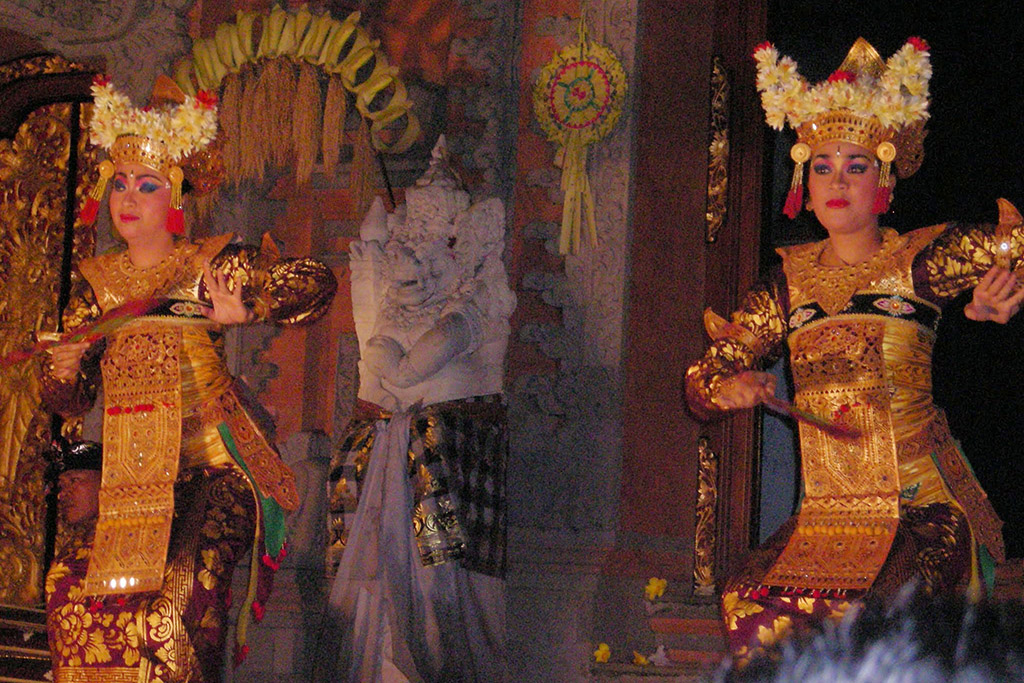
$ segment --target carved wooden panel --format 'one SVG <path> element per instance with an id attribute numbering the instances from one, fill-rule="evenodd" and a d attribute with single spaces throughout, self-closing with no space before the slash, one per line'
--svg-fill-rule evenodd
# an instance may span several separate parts
<path id="1" fill-rule="evenodd" d="M 83 68 L 49 54 L 0 65 L 0 92 L 18 92 L 18 97 L 0 99 L 0 119 L 9 118 L 12 108 L 31 109 L 11 139 L 0 139 L 0 356 L 30 346 L 35 332 L 56 330 L 60 273 L 65 245 L 65 230 L 68 192 L 74 192 L 75 206 L 82 190 L 83 169 L 94 166 L 94 154 L 85 146 L 80 105 L 72 102 L 54 103 L 48 76 L 63 76 L 61 83 L 82 85 L 80 93 L 74 86 L 65 90 L 70 100 L 88 92 L 89 77 Z M 43 455 L 50 438 L 50 416 L 39 407 L 38 363 L 30 360 L 0 368 L 0 567 L 0 603 L 31 606 L 41 602 L 46 549 L 46 460 Z M 93 253 L 93 232 L 75 228 L 70 240 L 72 261 Z"/>

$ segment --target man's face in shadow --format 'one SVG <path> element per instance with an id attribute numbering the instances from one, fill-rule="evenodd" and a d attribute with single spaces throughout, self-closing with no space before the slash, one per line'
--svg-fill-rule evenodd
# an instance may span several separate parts
<path id="1" fill-rule="evenodd" d="M 58 503 L 60 515 L 65 523 L 75 525 L 95 519 L 98 515 L 98 493 L 100 488 L 101 476 L 100 471 L 79 469 L 66 471 L 59 476 L 58 485 Z"/>

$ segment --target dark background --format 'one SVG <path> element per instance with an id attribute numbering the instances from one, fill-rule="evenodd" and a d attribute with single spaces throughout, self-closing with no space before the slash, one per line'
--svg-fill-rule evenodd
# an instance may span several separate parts
<path id="1" fill-rule="evenodd" d="M 1024 179 L 1019 168 L 1024 157 L 1024 91 L 1024 27 L 1020 2 L 912 2 L 772 0 L 769 9 L 769 36 L 781 53 L 796 59 L 801 74 L 812 83 L 825 79 L 841 63 L 853 42 L 861 35 L 873 45 L 885 60 L 911 36 L 920 36 L 929 42 L 933 72 L 930 88 L 932 99 L 924 162 L 917 175 L 898 181 L 892 210 L 881 223 L 902 231 L 948 221 L 993 222 L 997 219 L 996 197 L 1004 197 L 1024 210 Z M 1003 520 L 1008 556 L 1024 558 L 1024 488 L 1019 483 L 1024 464 L 1021 419 L 1024 414 L 1024 314 L 1004 326 L 967 320 L 961 310 L 970 297 L 965 296 L 945 310 L 934 358 L 935 400 L 947 410 L 952 428 L 982 484 Z M 792 222 L 780 213 L 793 168 L 788 153 L 794 138 L 790 130 L 777 134 L 766 126 L 769 178 L 765 203 L 764 267 L 775 262 L 774 247 L 827 236 L 807 211 Z"/>

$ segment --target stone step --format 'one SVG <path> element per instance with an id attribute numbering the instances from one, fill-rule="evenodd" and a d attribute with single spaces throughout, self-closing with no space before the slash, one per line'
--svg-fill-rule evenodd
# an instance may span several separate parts
<path id="1" fill-rule="evenodd" d="M 0 606 L 0 683 L 41 683 L 50 680 L 50 655 L 46 638 L 45 623 L 45 613 L 41 610 L 20 607 Z"/>
<path id="2" fill-rule="evenodd" d="M 685 667 L 702 675 L 706 675 L 720 662 L 725 653 L 726 645 L 722 621 L 719 616 L 717 597 L 689 597 L 679 598 L 668 593 L 648 619 L 649 627 L 654 634 L 656 644 L 664 647 L 667 658 L 676 666 Z"/>
<path id="3" fill-rule="evenodd" d="M 722 660 L 725 655 L 724 649 L 714 650 L 701 650 L 668 648 L 666 651 L 667 658 L 674 663 L 681 665 L 689 665 L 700 668 L 706 671 L 711 669 L 717 665 Z"/>
<path id="4" fill-rule="evenodd" d="M 651 629 L 656 633 L 670 635 L 681 634 L 686 635 L 719 637 L 723 635 L 723 624 L 720 618 L 689 618 L 673 616 L 654 616 L 649 619 Z"/>
<path id="5" fill-rule="evenodd" d="M 705 680 L 708 671 L 707 667 L 699 663 L 675 663 L 670 666 L 638 666 L 620 663 L 596 663 L 591 666 L 590 672 L 592 681 L 605 681 L 619 683 L 697 683 Z"/>

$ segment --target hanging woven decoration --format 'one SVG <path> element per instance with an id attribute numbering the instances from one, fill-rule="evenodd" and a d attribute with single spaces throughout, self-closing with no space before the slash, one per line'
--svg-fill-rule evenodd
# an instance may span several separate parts
<path id="1" fill-rule="evenodd" d="M 327 12 L 313 13 L 305 5 L 293 11 L 277 6 L 267 12 L 237 10 L 235 21 L 223 23 L 210 36 L 194 40 L 191 54 L 177 62 L 174 79 L 185 93 L 192 94 L 201 89 L 219 91 L 225 162 L 230 184 L 263 179 L 268 168 L 294 165 L 297 185 L 307 185 L 320 158 L 324 175 L 333 174 L 342 145 L 352 145 L 356 155 L 402 154 L 420 138 L 420 125 L 398 67 L 389 64 L 386 52 L 360 23 L 361 13 L 353 12 L 340 21 Z M 352 187 L 360 187 L 357 203 L 361 211 L 368 209 L 375 190 L 366 175 L 376 173 L 373 164 L 353 164 Z M 349 100 L 361 119 L 358 129 L 346 125 Z"/>
<path id="2" fill-rule="evenodd" d="M 549 140 L 559 145 L 555 163 L 562 168 L 561 188 L 564 194 L 559 254 L 578 253 L 582 240 L 583 224 L 585 220 L 590 245 L 597 246 L 594 202 L 587 172 L 588 146 L 605 137 L 620 118 L 627 89 L 625 73 L 615 54 L 608 48 L 589 40 L 585 19 L 585 7 L 581 7 L 578 44 L 564 47 L 542 70 L 533 90 L 534 110 Z"/>

